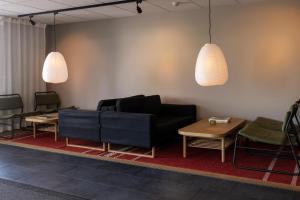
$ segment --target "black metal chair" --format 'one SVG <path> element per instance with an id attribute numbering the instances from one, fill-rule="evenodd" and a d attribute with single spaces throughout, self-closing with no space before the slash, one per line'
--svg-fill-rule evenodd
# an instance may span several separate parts
<path id="1" fill-rule="evenodd" d="M 298 108 L 299 106 L 297 101 L 290 109 L 287 113 L 283 122 L 278 121 L 271 119 L 263 118 L 259 117 L 253 122 L 249 124 L 241 130 L 236 134 L 234 151 L 233 162 L 234 167 L 241 169 L 281 174 L 292 175 L 300 175 L 300 167 L 299 158 L 296 154 L 295 146 L 300 147 L 298 132 L 297 128 L 294 123 L 294 119 L 298 120 L 297 115 Z M 264 156 L 271 156 L 275 158 L 286 159 L 290 159 L 294 160 L 297 167 L 297 172 L 292 172 L 281 170 L 275 170 L 260 168 L 249 166 L 242 166 L 238 165 L 237 161 L 237 153 L 239 149 L 244 149 L 248 153 L 257 153 Z M 275 145 L 280 147 L 276 150 L 272 149 L 265 149 L 253 147 L 250 147 L 250 141 L 258 142 L 269 145 Z M 246 139 L 247 143 L 243 147 L 241 144 L 240 138 Z M 285 151 L 284 148 L 290 147 L 290 151 Z"/>
<path id="2" fill-rule="evenodd" d="M 60 99 L 57 93 L 53 91 L 49 91 L 47 92 L 35 92 L 34 110 L 37 111 L 38 111 L 44 114 L 56 112 L 58 112 L 58 110 L 60 106 Z"/>
<path id="3" fill-rule="evenodd" d="M 297 123 L 298 128 L 297 126 L 297 129 L 299 133 L 300 123 L 298 115 L 298 111 L 295 115 L 295 119 Z M 295 103 L 298 104 L 299 107 L 300 104 L 300 99 Z"/>
<path id="4" fill-rule="evenodd" d="M 4 126 L 4 130 L 5 129 L 9 126 L 10 126 L 10 137 L 2 136 L 1 135 L 2 138 L 11 139 L 14 137 L 14 133 L 16 120 L 20 120 L 19 121 L 21 127 L 21 120 L 23 112 L 23 102 L 21 96 L 18 94 L 10 94 L 8 95 L 0 95 L 0 112 L 1 110 L 0 117 L 0 121 L 1 121 L 0 125 Z M 5 134 L 9 131 L 4 131 Z"/>

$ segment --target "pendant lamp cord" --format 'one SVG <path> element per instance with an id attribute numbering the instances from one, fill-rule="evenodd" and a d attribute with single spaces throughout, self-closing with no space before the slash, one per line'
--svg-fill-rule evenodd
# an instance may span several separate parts
<path id="1" fill-rule="evenodd" d="M 55 53 L 57 51 L 56 44 L 56 15 L 59 14 L 55 12 L 53 13 L 54 15 L 54 21 L 53 28 L 54 42 L 54 47 Z"/>
<path id="2" fill-rule="evenodd" d="M 211 23 L 211 0 L 209 0 L 209 35 L 210 45 L 212 41 L 211 28 L 212 24 Z"/>

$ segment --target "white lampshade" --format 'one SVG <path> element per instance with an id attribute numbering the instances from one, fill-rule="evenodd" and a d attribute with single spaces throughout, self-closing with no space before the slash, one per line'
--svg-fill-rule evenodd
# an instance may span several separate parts
<path id="1" fill-rule="evenodd" d="M 195 75 L 196 81 L 199 85 L 204 86 L 208 86 L 223 85 L 227 82 L 228 78 L 228 74 L 227 63 L 222 51 L 216 44 L 205 44 L 201 49 L 198 55 L 196 66 Z"/>
<path id="2" fill-rule="evenodd" d="M 62 83 L 68 80 L 68 72 L 67 65 L 65 61 L 64 57 L 61 53 L 57 52 L 52 52 L 50 53 L 49 53 L 45 60 L 42 73 L 42 77 L 45 82 L 52 83 Z"/>

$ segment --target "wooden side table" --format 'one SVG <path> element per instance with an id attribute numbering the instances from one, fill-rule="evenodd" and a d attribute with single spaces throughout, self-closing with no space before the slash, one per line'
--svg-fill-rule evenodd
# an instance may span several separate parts
<path id="1" fill-rule="evenodd" d="M 229 138 L 228 136 L 242 128 L 246 124 L 246 120 L 241 119 L 237 118 L 232 118 L 230 123 L 224 124 L 219 124 L 213 125 L 209 124 L 208 119 L 206 118 L 195 123 L 178 130 L 179 134 L 183 136 L 183 157 L 186 158 L 187 154 L 187 147 L 194 147 L 201 148 L 214 149 L 221 150 L 221 159 L 223 164 L 225 161 L 225 150 L 233 143 L 233 139 Z M 188 143 L 188 138 L 194 138 L 193 142 Z"/>
<path id="2" fill-rule="evenodd" d="M 52 113 L 50 114 L 40 115 L 28 117 L 25 118 L 26 123 L 27 122 L 31 122 L 33 125 L 33 134 L 34 140 L 36 137 L 36 125 L 39 124 L 46 124 L 53 125 L 54 127 L 55 141 L 57 141 L 58 133 L 58 113 Z"/>

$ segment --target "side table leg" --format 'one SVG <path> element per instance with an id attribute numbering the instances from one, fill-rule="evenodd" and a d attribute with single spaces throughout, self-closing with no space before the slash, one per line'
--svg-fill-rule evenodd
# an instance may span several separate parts
<path id="1" fill-rule="evenodd" d="M 186 141 L 187 143 L 186 138 L 186 136 L 183 136 L 183 157 L 186 158 L 187 154 L 187 146 Z"/>
<path id="2" fill-rule="evenodd" d="M 221 151 L 222 157 L 222 163 L 226 162 L 225 161 L 225 138 L 222 138 L 221 141 L 221 149 L 222 153 Z"/>
<path id="3" fill-rule="evenodd" d="M 33 122 L 33 138 L 36 139 L 36 123 Z"/>

